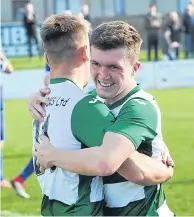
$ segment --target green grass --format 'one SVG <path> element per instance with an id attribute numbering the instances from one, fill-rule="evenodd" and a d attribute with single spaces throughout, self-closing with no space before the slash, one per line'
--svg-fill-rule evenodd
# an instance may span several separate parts
<path id="1" fill-rule="evenodd" d="M 40 69 L 45 67 L 45 61 L 43 57 L 40 58 L 39 56 L 36 56 L 31 59 L 31 60 L 27 57 L 21 57 L 13 58 L 9 59 L 12 64 L 14 68 L 14 70 L 19 70 L 36 69 Z"/>
<path id="2" fill-rule="evenodd" d="M 45 64 L 45 62 L 44 58 L 40 58 L 36 56 L 37 57 L 33 57 L 31 61 L 28 57 L 25 57 L 11 58 L 10 61 L 13 65 L 14 69 L 17 70 L 33 69 L 37 69 L 44 68 Z M 147 51 L 142 50 L 141 53 L 140 57 L 140 61 L 143 62 L 147 61 Z M 161 51 L 159 51 L 159 59 L 161 59 L 162 55 Z M 181 51 L 180 58 L 183 59 L 184 54 Z M 152 59 L 155 58 L 153 57 L 154 53 L 152 51 Z"/>
<path id="3" fill-rule="evenodd" d="M 176 163 L 176 167 L 174 177 L 165 186 L 167 201 L 171 209 L 179 216 L 188 216 L 194 215 L 194 167 L 194 135 L 193 131 L 194 127 L 194 114 L 193 110 L 194 106 L 194 89 L 173 89 L 171 90 L 158 90 L 150 91 L 156 98 L 161 108 L 163 121 L 163 132 L 164 138 L 169 147 L 169 148 Z M 30 157 L 31 153 L 31 120 L 27 110 L 27 104 L 25 100 L 12 100 L 5 102 L 6 128 L 6 143 L 4 147 L 4 172 L 8 179 L 11 179 L 14 175 L 18 174 Z M 41 193 L 34 174 L 27 182 L 27 191 L 31 197 L 30 199 L 26 199 L 18 198 L 12 189 L 2 189 L 2 210 L 8 210 L 15 213 L 36 215 L 40 215 Z"/>

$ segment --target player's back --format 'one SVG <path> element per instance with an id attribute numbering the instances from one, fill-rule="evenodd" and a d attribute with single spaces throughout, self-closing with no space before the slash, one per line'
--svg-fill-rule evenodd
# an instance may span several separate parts
<path id="1" fill-rule="evenodd" d="M 72 172 L 59 168 L 45 170 L 45 174 L 41 174 L 38 170 L 36 171 L 41 188 L 49 203 L 50 200 L 56 200 L 63 203 L 63 215 L 78 215 L 78 213 L 72 213 L 72 210 L 68 207 L 74 206 L 73 211 L 76 206 L 82 208 L 75 212 L 80 212 L 79 215 L 100 215 L 96 210 L 102 206 L 103 194 L 102 179 L 99 177 L 82 176 Z M 48 97 L 49 103 L 46 107 L 46 116 L 43 125 L 39 126 L 39 135 L 35 133 L 36 129 L 35 128 L 34 134 L 38 137 L 42 133 L 47 134 L 51 142 L 57 149 L 70 149 L 72 150 L 84 148 L 83 144 L 74 137 L 72 130 L 71 121 L 71 116 L 75 106 L 79 101 L 85 97 L 85 93 L 71 81 L 67 79 L 51 79 L 51 83 L 49 87 L 51 89 L 51 93 Z M 55 214 L 60 216 L 60 209 Z"/>

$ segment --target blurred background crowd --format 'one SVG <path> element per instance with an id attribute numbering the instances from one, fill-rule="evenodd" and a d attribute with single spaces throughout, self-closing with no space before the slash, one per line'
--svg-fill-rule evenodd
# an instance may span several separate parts
<path id="1" fill-rule="evenodd" d="M 127 21 L 138 29 L 144 41 L 142 48 L 147 51 L 146 59 L 151 62 L 152 58 L 151 51 L 154 51 L 153 57 L 154 61 L 159 59 L 159 51 L 162 51 L 161 59 L 168 60 L 180 59 L 180 50 L 184 51 L 183 52 L 182 58 L 192 58 L 194 55 L 194 0 L 144 0 L 140 2 L 131 0 L 76 0 L 72 1 L 68 0 L 7 0 L 2 2 L 2 13 L 2 24 L 1 33 L 3 50 L 7 56 L 22 56 L 29 55 L 30 58 L 33 55 L 41 54 L 41 49 L 39 36 L 37 34 L 44 19 L 51 14 L 56 13 L 68 13 L 80 16 L 82 16 L 91 23 L 91 26 L 94 27 L 99 24 L 108 20 L 119 19 Z M 34 49 L 32 45 L 37 45 Z"/>

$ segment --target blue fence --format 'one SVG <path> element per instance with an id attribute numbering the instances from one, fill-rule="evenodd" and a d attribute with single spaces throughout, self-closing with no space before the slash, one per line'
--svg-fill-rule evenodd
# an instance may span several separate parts
<path id="1" fill-rule="evenodd" d="M 2 46 L 4 53 L 7 57 L 12 57 L 27 56 L 28 54 L 28 48 L 26 32 L 24 26 L 20 23 L 2 23 L 1 28 L 1 40 Z M 33 55 L 38 55 L 36 47 L 34 43 L 33 42 L 32 49 Z M 37 25 L 37 35 L 39 39 L 39 43 L 40 41 L 40 28 L 41 24 Z"/>

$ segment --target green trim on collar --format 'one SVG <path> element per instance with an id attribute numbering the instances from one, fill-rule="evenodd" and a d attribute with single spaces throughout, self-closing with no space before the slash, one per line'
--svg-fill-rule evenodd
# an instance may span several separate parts
<path id="1" fill-rule="evenodd" d="M 69 81 L 71 82 L 78 87 L 78 86 L 75 82 L 70 79 L 66 78 L 50 78 L 50 84 L 55 84 L 64 82 Z M 79 86 L 79 88 L 80 88 L 80 87 Z"/>
<path id="2" fill-rule="evenodd" d="M 108 106 L 110 110 L 114 109 L 118 107 L 124 103 L 129 97 L 136 93 L 140 90 L 140 88 L 138 85 L 130 91 L 127 95 L 118 101 Z"/>

